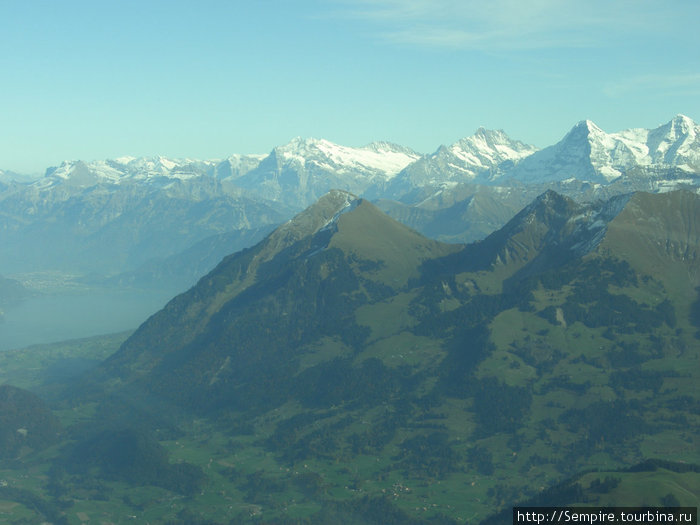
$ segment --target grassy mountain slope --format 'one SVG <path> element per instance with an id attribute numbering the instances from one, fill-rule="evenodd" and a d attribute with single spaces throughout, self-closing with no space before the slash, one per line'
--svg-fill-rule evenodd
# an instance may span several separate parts
<path id="1" fill-rule="evenodd" d="M 92 385 L 71 408 L 60 411 L 76 446 L 99 443 L 106 424 L 137 437 L 130 458 L 149 452 L 175 485 L 157 485 L 147 476 L 99 481 L 115 493 L 104 502 L 76 502 L 72 512 L 107 512 L 120 493 L 120 508 L 144 518 L 220 523 L 257 520 L 274 523 L 476 523 L 511 504 L 541 495 L 551 505 L 557 489 L 563 501 L 624 505 L 670 501 L 693 504 L 687 493 L 698 486 L 698 471 L 677 466 L 700 464 L 699 351 L 693 296 L 698 260 L 688 256 L 697 250 L 697 194 L 659 194 L 651 206 L 641 194 L 584 207 L 554 193 L 546 193 L 484 241 L 464 247 L 435 243 L 390 220 L 367 202 L 336 191 L 255 246 L 227 258 L 212 272 L 144 324 L 92 377 Z M 168 508 L 166 502 L 181 479 L 193 481 L 202 493 Z M 81 473 L 67 472 L 62 486 L 84 493 L 90 468 L 112 468 L 94 463 Z M 186 408 L 193 417 L 168 420 L 169 407 Z M 653 470 L 628 470 L 651 458 L 663 460 Z M 664 269 L 642 259 L 653 246 Z M 184 475 L 165 466 L 181 461 L 193 465 Z M 135 496 L 139 483 L 149 486 L 149 500 Z M 26 459 L 37 471 L 47 473 L 40 457 Z M 145 400 L 161 402 L 156 410 L 136 404 Z M 129 417 L 103 421 L 122 412 Z M 76 424 L 75 412 L 88 414 Z M 605 478 L 621 478 L 614 487 Z M 37 489 L 49 501 L 48 488 Z M 94 383 L 107 383 L 105 394 Z M 654 495 L 654 482 L 664 490 Z M 649 227 L 629 229 L 638 222 Z M 65 462 L 66 451 L 54 461 Z"/>
<path id="2" fill-rule="evenodd" d="M 688 191 L 678 191 L 665 194 L 636 193 L 628 204 L 609 225 L 605 241 L 601 245 L 601 251 L 622 259 L 628 260 L 637 271 L 659 279 L 676 293 L 683 294 L 690 292 L 700 284 L 700 252 L 697 248 L 700 244 L 700 206 L 697 193 Z"/>
<path id="3" fill-rule="evenodd" d="M 334 192 L 280 228 L 255 247 L 227 258 L 195 287 L 174 300 L 140 328 L 106 364 L 104 375 L 129 383 L 138 382 L 139 375 L 145 377 L 144 387 L 170 397 L 178 397 L 188 404 L 227 404 L 242 396 L 251 402 L 272 394 L 278 398 L 285 396 L 285 383 L 298 367 L 298 361 L 308 345 L 328 337 L 349 348 L 361 344 L 363 331 L 355 322 L 353 308 L 391 295 L 419 276 L 420 265 L 425 259 L 455 251 L 454 247 L 428 240 L 384 215 L 369 203 L 342 192 Z M 249 381 L 249 374 L 262 375 L 279 386 L 276 390 Z"/>

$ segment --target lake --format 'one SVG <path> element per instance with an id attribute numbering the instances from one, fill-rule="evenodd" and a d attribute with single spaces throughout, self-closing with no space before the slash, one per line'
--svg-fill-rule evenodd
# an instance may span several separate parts
<path id="1" fill-rule="evenodd" d="M 20 305 L 6 309 L 4 315 L 0 321 L 0 351 L 14 349 L 36 344 L 48 343 L 123 331 L 136 328 L 151 315 L 161 309 L 173 296 L 173 292 L 133 290 L 100 290 L 87 292 L 38 296 L 24 300 Z"/>

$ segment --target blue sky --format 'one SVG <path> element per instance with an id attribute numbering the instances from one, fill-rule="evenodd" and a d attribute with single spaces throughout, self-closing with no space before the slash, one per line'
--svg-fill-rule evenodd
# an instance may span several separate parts
<path id="1" fill-rule="evenodd" d="M 264 153 L 296 136 L 324 138 L 354 147 L 376 140 L 394 141 L 426 153 L 473 133 L 479 126 L 502 129 L 514 138 L 542 147 L 558 141 L 578 120 L 591 119 L 609 133 L 631 127 L 654 127 L 681 113 L 700 120 L 700 38 L 696 27 L 700 17 L 698 0 L 489 0 L 452 0 L 148 1 L 4 1 L 0 2 L 0 169 L 39 173 L 65 159 L 92 160 L 126 155 L 219 158 L 235 153 Z"/>

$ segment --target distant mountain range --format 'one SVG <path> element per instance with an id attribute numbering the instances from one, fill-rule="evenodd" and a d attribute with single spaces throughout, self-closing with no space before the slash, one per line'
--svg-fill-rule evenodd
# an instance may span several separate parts
<path id="1" fill-rule="evenodd" d="M 299 209 L 312 203 L 324 193 L 323 185 L 355 186 L 346 190 L 361 194 L 374 185 L 377 196 L 399 198 L 414 189 L 427 186 L 471 182 L 494 184 L 513 179 L 524 183 L 561 182 L 572 178 L 584 182 L 608 184 L 639 169 L 658 170 L 676 168 L 688 174 L 697 174 L 700 169 L 700 126 L 687 116 L 678 115 L 669 122 L 651 130 L 638 128 L 608 134 L 589 120 L 579 122 L 557 144 L 541 149 L 510 138 L 503 132 L 479 128 L 473 135 L 448 146 L 440 146 L 434 153 L 423 155 L 405 147 L 387 142 L 376 142 L 360 148 L 343 146 L 325 140 L 296 138 L 285 145 L 276 147 L 267 155 L 233 155 L 223 160 L 170 159 L 163 157 L 138 158 L 130 157 L 91 162 L 66 161 L 57 167 L 48 168 L 44 177 L 31 185 L 37 189 L 60 186 L 83 188 L 101 184 L 120 184 L 137 181 L 155 186 L 166 186 L 174 180 L 188 180 L 204 176 L 236 183 L 238 187 L 268 200 L 283 201 Z M 0 181 L 7 186 L 17 180 L 26 184 L 27 176 L 0 171 Z"/>
<path id="2" fill-rule="evenodd" d="M 192 265 L 193 247 L 206 239 L 223 243 L 215 248 L 208 242 L 209 253 L 225 254 L 242 245 L 229 245 L 231 236 L 257 241 L 244 232 L 262 231 L 284 221 L 333 188 L 345 190 L 377 202 L 381 209 L 428 236 L 451 242 L 479 240 L 501 226 L 534 197 L 549 188 L 583 202 L 641 190 L 655 192 L 700 185 L 700 126 L 681 114 L 655 130 L 634 129 L 608 134 L 589 121 L 579 122 L 560 142 L 541 150 L 508 137 L 504 132 L 480 129 L 473 135 L 425 156 L 396 144 L 378 142 L 359 148 L 341 146 L 325 140 L 297 138 L 265 155 L 235 155 L 223 160 L 202 160 L 128 157 L 94 162 L 71 161 L 47 170 L 44 177 L 31 183 L 12 173 L 0 173 L 0 274 L 16 275 L 32 271 L 60 271 L 91 275 L 92 280 L 109 277 L 113 282 L 142 281 L 161 273 L 169 273 L 180 287 L 194 283 L 191 271 L 180 274 L 177 268 Z M 170 260 L 168 272 L 153 270 L 164 259 Z M 209 270 L 213 263 L 204 256 L 196 265 Z"/>
<path id="3" fill-rule="evenodd" d="M 590 121 L 581 121 L 558 143 L 533 154 L 501 177 L 509 177 L 525 183 L 559 181 L 569 178 L 603 184 L 608 184 L 621 177 L 629 176 L 639 170 L 658 170 L 676 168 L 688 174 L 697 174 L 700 169 L 700 127 L 686 116 L 678 115 L 668 123 L 652 130 L 633 129 L 611 134 L 606 133 Z"/>
<path id="4" fill-rule="evenodd" d="M 258 166 L 236 180 L 237 185 L 262 198 L 282 202 L 296 209 L 303 208 L 311 204 L 331 189 L 342 189 L 360 194 L 373 184 L 384 184 L 393 178 L 406 167 L 420 158 L 419 154 L 407 148 L 389 143 L 373 143 L 361 148 L 352 148 L 337 145 L 325 140 L 307 139 L 296 138 L 287 145 L 275 148 Z"/>

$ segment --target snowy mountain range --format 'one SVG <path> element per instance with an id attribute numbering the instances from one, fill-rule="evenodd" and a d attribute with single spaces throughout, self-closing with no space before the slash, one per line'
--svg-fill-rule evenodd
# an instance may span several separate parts
<path id="1" fill-rule="evenodd" d="M 197 257 L 189 249 L 206 239 L 209 253 L 228 253 L 230 239 L 252 239 L 251 234 L 286 220 L 334 188 L 377 201 L 381 209 L 423 233 L 442 240 L 464 242 L 479 239 L 498 228 L 537 195 L 550 188 L 582 202 L 640 190 L 658 192 L 681 187 L 700 187 L 700 126 L 687 116 L 679 115 L 655 129 L 631 129 L 609 134 L 588 120 L 579 122 L 557 143 L 543 149 L 510 138 L 505 132 L 480 128 L 472 135 L 425 155 L 396 144 L 378 141 L 362 147 L 342 146 L 323 139 L 296 138 L 264 155 L 232 155 L 224 159 L 204 160 L 157 157 L 64 162 L 47 170 L 44 177 L 31 182 L 12 172 L 0 172 L 0 275 L 31 271 L 77 269 L 81 272 L 112 276 L 169 258 L 188 251 L 187 266 Z"/>
<path id="2" fill-rule="evenodd" d="M 508 172 L 501 174 L 499 178 L 508 177 L 526 183 L 536 183 L 567 180 L 571 178 L 605 184 L 639 169 L 653 169 L 676 168 L 691 174 L 700 172 L 700 127 L 686 116 L 678 115 L 668 123 L 652 130 L 634 129 L 608 134 L 589 120 L 579 122 L 560 142 L 532 154 Z"/>
<path id="3" fill-rule="evenodd" d="M 432 186 L 448 187 L 455 184 L 488 179 L 511 169 L 520 161 L 536 152 L 536 147 L 510 138 L 501 130 L 496 131 L 479 128 L 472 136 L 464 138 L 449 146 L 441 146 L 433 153 L 422 157 L 405 168 L 384 187 L 374 187 L 369 196 L 399 199 L 417 188 Z"/>
<path id="4" fill-rule="evenodd" d="M 206 176 L 219 180 L 234 179 L 256 167 L 265 156 L 261 155 L 245 155 L 235 154 L 222 161 L 216 160 L 171 159 L 162 156 L 152 157 L 126 157 L 88 162 L 80 161 L 65 161 L 59 166 L 47 169 L 44 177 L 33 184 L 37 188 L 46 189 L 64 185 L 75 188 L 85 188 L 101 184 L 114 185 L 129 183 L 144 183 L 155 186 L 163 186 L 175 180 L 184 181 Z"/>
<path id="5" fill-rule="evenodd" d="M 387 142 L 376 142 L 360 148 L 339 145 L 323 139 L 295 138 L 287 144 L 276 147 L 267 155 L 249 155 L 235 154 L 223 160 L 172 159 L 160 156 L 141 158 L 130 157 L 93 161 L 65 161 L 59 166 L 47 169 L 44 177 L 31 185 L 37 188 L 49 188 L 61 185 L 83 188 L 101 184 L 136 182 L 152 185 L 166 185 L 174 179 L 189 180 L 205 176 L 233 183 L 240 189 L 265 200 L 281 201 L 300 209 L 332 188 L 341 188 L 361 195 L 366 191 L 375 197 L 393 198 L 419 187 L 472 183 L 504 185 L 511 179 L 528 185 L 573 179 L 605 185 L 638 169 L 655 170 L 674 168 L 690 174 L 700 173 L 700 126 L 687 116 L 678 115 L 670 121 L 654 129 L 635 128 L 608 134 L 589 120 L 580 121 L 557 143 L 543 149 L 512 139 L 503 131 L 480 128 L 472 135 L 447 146 L 441 146 L 433 153 L 422 155 L 408 148 Z M 0 181 L 7 185 L 11 180 L 27 181 L 16 174 L 0 171 Z"/>
<path id="6" fill-rule="evenodd" d="M 251 193 L 265 199 L 282 202 L 293 207 L 301 209 L 311 204 L 331 189 L 338 188 L 360 194 L 373 184 L 383 184 L 394 177 L 406 167 L 420 158 L 420 154 L 407 148 L 386 142 L 376 142 L 360 148 L 355 148 L 337 145 L 325 140 L 296 138 L 286 145 L 275 148 L 257 167 L 236 180 L 236 184 Z"/>

